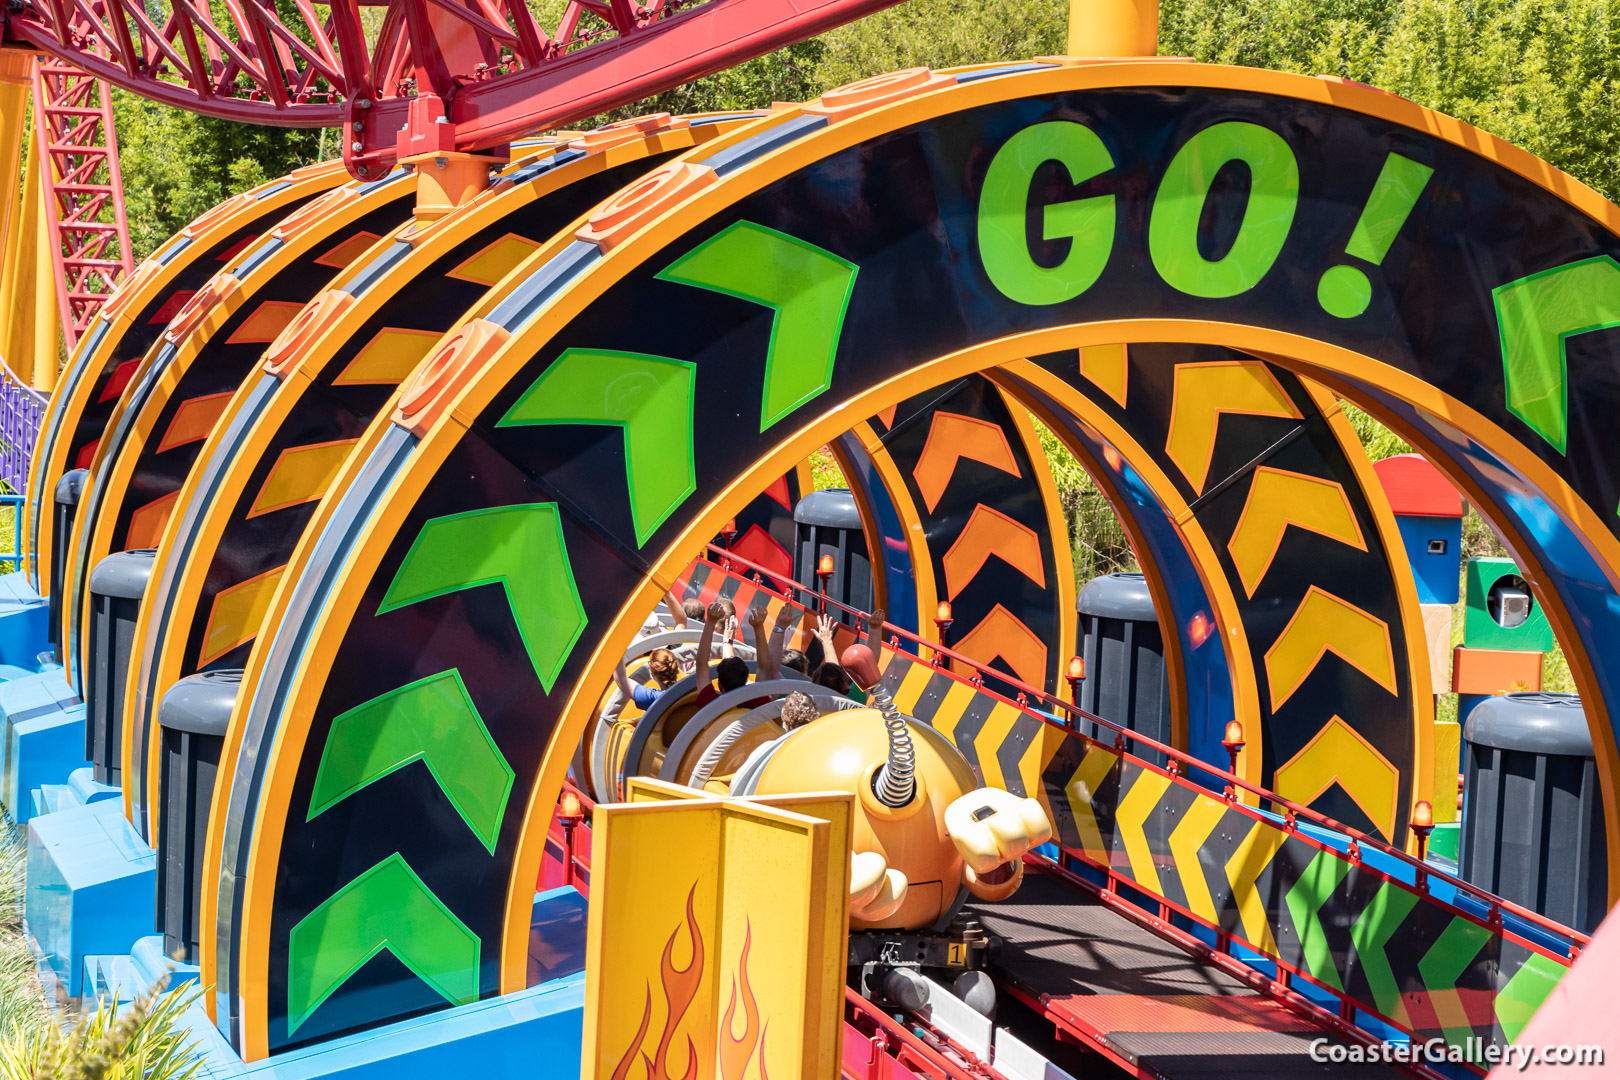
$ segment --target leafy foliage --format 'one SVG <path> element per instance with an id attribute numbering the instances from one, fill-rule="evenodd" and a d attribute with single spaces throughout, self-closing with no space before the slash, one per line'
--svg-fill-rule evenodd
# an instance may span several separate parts
<path id="1" fill-rule="evenodd" d="M 1139 570 L 1139 564 L 1123 526 L 1101 490 L 1086 470 L 1051 430 L 1031 416 L 1058 491 L 1070 537 L 1076 585 L 1082 585 L 1096 577 L 1115 572 Z"/>
<path id="2" fill-rule="evenodd" d="M 33 1032 L 17 1032 L 0 1039 L 0 1080 L 187 1080 L 198 1075 L 201 1065 L 179 1020 L 197 993 L 192 987 L 165 992 L 160 984 L 121 1013 L 111 1003 L 101 1002 L 94 1013 L 84 1014 L 67 1030 L 46 1023 Z"/>
<path id="3" fill-rule="evenodd" d="M 818 39 L 826 51 L 816 70 L 816 92 L 894 69 L 924 65 L 936 68 L 1028 58 L 1063 53 L 1066 46 L 1068 0 L 1030 0 L 1026 4 L 1001 0 L 911 0 L 827 32 Z"/>
<path id="4" fill-rule="evenodd" d="M 1161 11 L 1160 52 L 1208 61 L 1339 76 L 1378 87 L 1467 121 L 1550 161 L 1613 200 L 1620 195 L 1620 101 L 1614 92 L 1620 69 L 1620 9 L 1605 0 L 1283 0 L 1167 0 Z"/>
<path id="5" fill-rule="evenodd" d="M 42 991 L 37 978 L 34 958 L 29 950 L 23 926 L 23 907 L 26 867 L 26 848 L 8 817 L 0 812 L 0 1040 L 32 1037 L 46 1024 L 47 1016 Z"/>
<path id="6" fill-rule="evenodd" d="M 190 114 L 115 89 L 113 102 L 133 257 L 137 262 L 192 220 L 227 197 L 332 154 L 327 133 L 316 130 L 277 129 L 241 124 Z"/>

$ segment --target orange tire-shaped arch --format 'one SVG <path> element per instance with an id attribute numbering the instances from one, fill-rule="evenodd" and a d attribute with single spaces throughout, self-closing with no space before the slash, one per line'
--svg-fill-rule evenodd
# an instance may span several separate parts
<path id="1" fill-rule="evenodd" d="M 967 372 L 1000 368 L 1059 404 L 1053 355 L 1084 347 L 1153 342 L 1205 344 L 1264 354 L 1393 418 L 1417 409 L 1506 462 L 1558 517 L 1530 520 L 1451 453 L 1441 460 L 1513 540 L 1564 643 L 1586 700 L 1610 808 L 1617 762 L 1608 709 L 1616 678 L 1598 649 L 1616 617 L 1583 596 L 1613 597 L 1620 545 L 1600 508 L 1620 502 L 1611 443 L 1574 412 L 1562 431 L 1524 391 L 1525 352 L 1514 342 L 1504 387 L 1492 294 L 1570 267 L 1620 265 L 1620 211 L 1513 147 L 1391 96 L 1335 82 L 1229 68 L 1148 62 L 1039 66 L 924 80 L 915 95 L 781 111 L 743 138 L 694 153 L 670 173 L 653 216 L 620 215 L 544 251 L 534 273 L 488 315 L 484 335 L 508 335 L 494 353 L 379 436 L 319 541 L 306 545 L 275 642 L 255 652 L 237 716 L 245 740 L 216 829 L 225 832 L 205 964 L 222 1026 L 249 1058 L 383 1022 L 406 1012 L 522 987 L 530 899 L 552 804 L 592 703 L 639 621 L 701 542 L 771 478 L 859 418 Z M 354 732 L 388 720 L 406 695 L 454 703 L 464 729 L 496 752 L 440 761 L 438 787 L 366 772 L 349 748 Z M 338 919 L 385 881 L 411 890 L 434 921 L 387 937 L 434 979 L 399 981 L 393 955 L 335 979 L 321 957 Z M 1256 173 L 1250 198 L 1218 201 L 1222 249 L 1199 246 L 1200 178 L 1241 157 Z M 1385 169 L 1407 177 L 1379 245 L 1343 251 Z M 1033 258 L 1020 215 L 1066 200 L 1070 247 Z M 1308 641 L 1273 662 L 1276 688 L 1296 690 Z M 1218 425 L 1175 443 L 1196 467 L 1218 436 Z M 1014 172 L 986 179 L 999 152 L 1022 136 Z M 578 388 L 623 377 L 626 392 L 592 399 Z M 1604 373 L 1620 365 L 1620 347 L 1591 341 Z M 464 796 L 499 776 L 503 798 L 477 804 Z M 1395 157 L 1436 177 L 1434 200 Z M 1500 219 L 1507 209 L 1537 223 L 1532 235 Z M 1568 533 L 1577 532 L 1584 560 L 1563 558 Z M 1461 283 L 1453 270 L 1464 249 L 1476 271 Z M 1323 636 L 1335 625 L 1315 615 L 1301 624 Z M 630 314 L 659 301 L 657 325 Z M 1429 315 L 1443 302 L 1456 314 L 1442 326 Z M 1351 647 L 1344 663 L 1379 668 Z M 522 577 L 504 552 L 526 553 Z"/>
<path id="2" fill-rule="evenodd" d="M 338 162 L 308 167 L 233 197 L 193 221 L 140 264 L 99 313 L 72 356 L 44 412 L 31 461 L 24 521 L 30 579 L 43 596 L 50 589 L 55 523 L 52 498 L 56 484 L 69 469 L 87 467 L 141 358 L 161 335 L 170 318 L 217 269 L 291 209 L 342 182 L 345 176 Z"/>

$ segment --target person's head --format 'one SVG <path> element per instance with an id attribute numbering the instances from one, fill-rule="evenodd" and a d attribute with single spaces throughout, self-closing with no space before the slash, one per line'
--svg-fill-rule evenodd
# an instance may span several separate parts
<path id="1" fill-rule="evenodd" d="M 794 691 L 784 697 L 779 720 L 784 730 L 790 732 L 820 717 L 820 709 L 808 695 L 800 691 Z"/>
<path id="2" fill-rule="evenodd" d="M 717 599 L 710 604 L 707 610 L 708 619 L 717 623 L 723 623 L 735 617 L 735 607 L 731 600 L 723 597 Z"/>
<path id="3" fill-rule="evenodd" d="M 749 676 L 749 670 L 745 661 L 735 657 L 728 657 L 721 660 L 716 669 L 716 677 L 722 692 L 726 692 L 737 689 L 747 684 Z"/>
<path id="4" fill-rule="evenodd" d="M 705 614 L 705 606 L 695 598 L 689 598 L 682 601 L 682 609 L 685 616 L 690 620 L 703 621 Z"/>
<path id="5" fill-rule="evenodd" d="M 804 652 L 796 648 L 784 651 L 781 656 L 781 666 L 784 670 L 790 668 L 808 676 L 810 668 L 808 658 Z"/>
<path id="6" fill-rule="evenodd" d="M 679 679 L 681 671 L 680 664 L 674 653 L 666 648 L 657 648 L 650 654 L 648 662 L 649 671 L 662 689 L 668 689 Z"/>
<path id="7" fill-rule="evenodd" d="M 853 684 L 851 678 L 841 666 L 835 663 L 824 663 L 817 671 L 813 679 L 815 683 L 828 688 L 841 695 L 847 695 Z"/>

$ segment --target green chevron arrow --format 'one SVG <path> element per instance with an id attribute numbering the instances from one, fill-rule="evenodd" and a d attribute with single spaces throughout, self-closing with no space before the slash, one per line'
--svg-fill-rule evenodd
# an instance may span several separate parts
<path id="1" fill-rule="evenodd" d="M 1565 964 L 1539 953 L 1532 953 L 1497 994 L 1494 1010 L 1504 1035 L 1509 1042 L 1515 1042 L 1538 1010 L 1568 970 Z"/>
<path id="2" fill-rule="evenodd" d="M 1598 256 L 1532 275 L 1493 289 L 1505 375 L 1507 408 L 1562 453 L 1566 452 L 1568 404 L 1566 338 L 1587 332 L 1620 325 L 1620 265 L 1607 256 Z"/>
<path id="3" fill-rule="evenodd" d="M 1455 916 L 1419 961 L 1418 969 L 1435 1012 L 1440 1019 L 1445 1039 L 1450 1045 L 1462 1045 L 1473 1033 L 1467 1012 L 1458 999 L 1456 983 L 1493 935 L 1490 930 L 1460 916 Z"/>
<path id="4" fill-rule="evenodd" d="M 1351 869 L 1348 860 L 1334 852 L 1321 851 L 1312 860 L 1296 883 L 1284 897 L 1299 937 L 1303 957 L 1312 976 L 1324 984 L 1342 992 L 1343 988 L 1319 914 L 1320 909 L 1337 889 Z"/>
<path id="5" fill-rule="evenodd" d="M 293 927 L 288 944 L 288 1033 L 295 1033 L 326 999 L 382 950 L 389 951 L 451 1004 L 463 1004 L 478 999 L 479 938 L 443 905 L 397 852 L 354 879 Z"/>
<path id="6" fill-rule="evenodd" d="M 494 583 L 502 585 L 531 663 L 546 692 L 550 692 L 566 659 L 585 628 L 586 617 L 573 576 L 556 504 L 537 503 L 479 510 L 432 519 L 424 525 L 401 564 L 378 609 L 378 614 L 437 596 Z"/>
<path id="7" fill-rule="evenodd" d="M 498 422 L 498 427 L 558 424 L 613 425 L 623 429 L 631 512 L 639 548 L 696 488 L 693 448 L 695 364 L 647 354 L 570 348 L 551 364 Z"/>
<path id="8" fill-rule="evenodd" d="M 657 277 L 726 294 L 774 308 L 775 312 L 766 356 L 760 427 L 762 432 L 830 387 L 836 351 L 859 267 L 813 244 L 754 223 L 737 222 L 668 266 Z"/>
<path id="9" fill-rule="evenodd" d="M 1376 1007 L 1383 1015 L 1401 1024 L 1406 1024 L 1406 1013 L 1401 992 L 1385 951 L 1386 945 L 1419 900 L 1417 895 L 1386 881 L 1351 927 L 1351 938 L 1356 950 L 1356 957 L 1373 995 Z"/>
<path id="10" fill-rule="evenodd" d="M 492 854 L 515 775 L 484 724 L 458 671 L 453 669 L 390 691 L 342 714 L 334 720 L 318 766 L 307 821 L 380 778 L 421 759 L 469 827 Z"/>

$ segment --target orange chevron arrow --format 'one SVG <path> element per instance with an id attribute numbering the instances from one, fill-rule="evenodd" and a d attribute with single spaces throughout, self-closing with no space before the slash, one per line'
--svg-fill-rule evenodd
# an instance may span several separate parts
<path id="1" fill-rule="evenodd" d="M 1311 586 L 1290 621 L 1264 656 L 1273 711 L 1278 708 L 1294 693 L 1329 650 L 1395 695 L 1396 691 L 1394 657 L 1387 623 L 1317 586 Z"/>
<path id="2" fill-rule="evenodd" d="M 1399 770 L 1369 742 L 1335 714 L 1309 743 L 1285 763 L 1275 768 L 1273 789 L 1286 800 L 1308 806 L 1336 782 L 1387 839 L 1392 839 L 1396 829 Z"/>
<path id="3" fill-rule="evenodd" d="M 986 617 L 953 647 L 954 651 L 986 667 L 998 656 L 1010 667 L 1017 678 L 1027 684 L 1039 688 L 1045 684 L 1048 648 L 1039 637 L 1002 605 L 997 604 Z"/>
<path id="4" fill-rule="evenodd" d="M 136 509 L 132 514 L 124 545 L 129 549 L 152 548 L 159 546 L 169 518 L 178 499 L 180 493 L 176 491 L 160 497 Z"/>
<path id="5" fill-rule="evenodd" d="M 772 484 L 768 486 L 763 494 L 791 513 L 793 509 L 788 477 L 784 475 L 776 479 Z"/>
<path id="6" fill-rule="evenodd" d="M 265 301 L 245 318 L 227 340 L 226 344 L 257 343 L 271 343 L 283 329 L 293 321 L 305 305 L 288 301 Z"/>
<path id="7" fill-rule="evenodd" d="M 1302 418 L 1302 415 L 1262 360 L 1245 360 L 1182 364 L 1175 369 L 1171 418 L 1166 447 L 1167 453 L 1183 473 L 1196 492 L 1203 493 L 1213 453 L 1220 415 L 1227 413 Z"/>
<path id="8" fill-rule="evenodd" d="M 227 391 L 188 399 L 180 403 L 157 448 L 156 453 L 162 453 L 175 447 L 207 439 L 232 398 L 233 392 Z"/>
<path id="9" fill-rule="evenodd" d="M 975 508 L 966 525 L 942 560 L 949 599 L 953 600 L 974 577 L 992 555 L 999 557 L 1043 589 L 1046 585 L 1039 539 L 1034 531 L 984 504 L 978 504 Z"/>
<path id="10" fill-rule="evenodd" d="M 251 518 L 320 498 L 331 484 L 358 439 L 347 439 L 288 448 L 279 455 L 246 516 Z"/>
<path id="11" fill-rule="evenodd" d="M 1337 482 L 1264 466 L 1257 468 L 1241 515 L 1228 546 L 1248 596 L 1252 597 L 1269 568 L 1290 524 L 1366 551 L 1366 543 L 1342 485 Z"/>
<path id="12" fill-rule="evenodd" d="M 941 411 L 935 413 L 931 421 L 929 436 L 913 472 L 914 478 L 930 512 L 934 510 L 950 482 L 960 459 L 970 458 L 1017 477 L 1022 475 L 1006 434 L 1000 426 L 982 419 Z"/>

